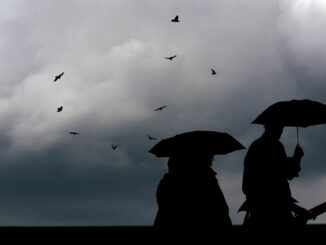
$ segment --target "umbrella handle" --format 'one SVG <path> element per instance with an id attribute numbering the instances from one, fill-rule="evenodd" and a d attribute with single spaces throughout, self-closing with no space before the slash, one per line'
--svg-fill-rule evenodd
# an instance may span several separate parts
<path id="1" fill-rule="evenodd" d="M 297 127 L 297 145 L 299 145 L 299 127 Z"/>

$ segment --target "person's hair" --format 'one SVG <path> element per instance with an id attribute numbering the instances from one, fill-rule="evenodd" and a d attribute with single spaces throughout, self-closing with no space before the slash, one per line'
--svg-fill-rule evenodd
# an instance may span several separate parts
<path id="1" fill-rule="evenodd" d="M 198 169 L 205 168 L 212 165 L 212 162 L 214 158 L 214 154 L 210 154 L 198 153 L 192 154 L 188 152 L 189 153 L 182 153 L 171 155 L 168 161 L 168 166 L 169 172 L 185 171 L 189 170 L 189 171 Z"/>
<path id="2" fill-rule="evenodd" d="M 267 135 L 269 135 L 274 138 L 280 138 L 280 136 L 281 136 L 283 132 L 283 128 L 285 128 L 281 125 L 275 124 L 267 124 L 269 125 L 265 125 L 265 130 L 264 134 Z"/>

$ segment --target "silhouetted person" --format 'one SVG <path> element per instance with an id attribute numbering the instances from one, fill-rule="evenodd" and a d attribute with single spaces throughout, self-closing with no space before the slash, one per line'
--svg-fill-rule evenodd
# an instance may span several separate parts
<path id="1" fill-rule="evenodd" d="M 156 195 L 158 206 L 158 211 L 154 223 L 154 228 L 161 234 L 171 234 L 188 238 L 198 234 L 204 233 L 209 236 L 215 237 L 217 232 L 231 226 L 231 220 L 229 216 L 229 209 L 221 189 L 215 176 L 216 174 L 211 167 L 213 158 L 212 154 L 202 154 L 191 152 L 185 153 L 177 153 L 169 158 L 168 163 L 168 171 L 161 180 L 158 186 Z"/>
<path id="2" fill-rule="evenodd" d="M 298 145 L 296 146 L 293 157 L 288 157 L 281 142 L 279 140 L 283 131 L 283 127 L 278 125 L 265 125 L 265 131 L 262 136 L 253 142 L 248 151 L 244 161 L 244 168 L 242 188 L 245 195 L 247 204 L 247 212 L 244 224 L 256 227 L 285 227 L 294 225 L 293 212 L 303 214 L 308 211 L 295 204 L 296 200 L 292 199 L 289 183 L 288 181 L 298 176 L 300 169 L 300 163 L 301 159 L 304 154 L 302 148 Z"/>

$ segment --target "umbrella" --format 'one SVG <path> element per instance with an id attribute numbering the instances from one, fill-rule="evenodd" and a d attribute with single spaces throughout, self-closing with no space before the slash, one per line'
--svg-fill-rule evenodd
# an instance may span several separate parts
<path id="1" fill-rule="evenodd" d="M 153 147 L 149 152 L 159 157 L 169 157 L 177 152 L 180 153 L 199 152 L 211 154 L 215 155 L 220 154 L 227 154 L 236 150 L 245 149 L 245 147 L 230 135 L 226 133 L 224 133 L 213 131 L 193 131 L 184 133 L 162 140 Z"/>
<path id="2" fill-rule="evenodd" d="M 298 127 L 305 127 L 322 124 L 326 123 L 326 105 L 316 101 L 313 101 L 306 99 L 302 100 L 281 101 L 276 103 L 270 106 L 257 117 L 252 123 L 255 124 L 264 124 L 262 125 L 271 124 L 275 124 L 283 126 L 288 126 L 297 127 L 297 140 L 299 144 Z"/>

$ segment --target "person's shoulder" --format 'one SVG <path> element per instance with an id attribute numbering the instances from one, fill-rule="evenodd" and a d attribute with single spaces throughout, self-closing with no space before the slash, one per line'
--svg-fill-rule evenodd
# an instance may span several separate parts
<path id="1" fill-rule="evenodd" d="M 266 142 L 266 140 L 262 137 L 258 137 L 260 138 L 255 139 L 251 144 L 249 147 L 249 149 L 258 148 L 265 144 Z"/>

